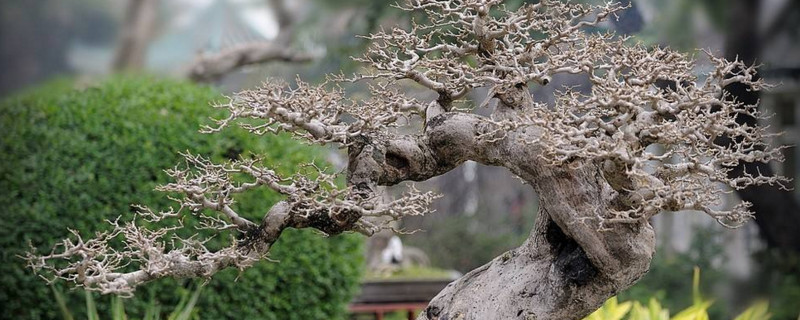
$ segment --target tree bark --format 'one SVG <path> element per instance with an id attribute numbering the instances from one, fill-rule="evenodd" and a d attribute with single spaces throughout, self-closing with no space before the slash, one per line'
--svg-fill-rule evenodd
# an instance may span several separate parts
<path id="1" fill-rule="evenodd" d="M 298 52 L 287 47 L 288 43 L 268 42 L 246 44 L 226 50 L 217 54 L 206 56 L 204 55 L 196 59 L 189 68 L 188 76 L 192 81 L 199 82 L 210 82 L 215 81 L 235 70 L 244 66 L 276 61 L 291 62 L 310 62 L 314 57 L 310 54 Z"/>
<path id="2" fill-rule="evenodd" d="M 121 29 L 120 42 L 114 57 L 112 68 L 116 71 L 130 70 L 140 69 L 144 64 L 146 53 L 148 43 L 152 35 L 155 23 L 158 0 L 130 0 L 126 9 L 126 15 Z"/>
<path id="3" fill-rule="evenodd" d="M 504 254 L 451 284 L 434 299 L 419 319 L 579 319 L 601 305 L 607 298 L 628 287 L 647 272 L 654 249 L 654 233 L 647 222 L 614 227 L 613 232 L 603 232 L 594 218 L 599 210 L 605 210 L 612 206 L 613 192 L 594 165 L 584 163 L 577 169 L 553 167 L 539 160 L 537 147 L 520 148 L 518 136 L 536 134 L 531 132 L 514 132 L 495 150 L 481 154 L 469 155 L 469 159 L 490 165 L 503 165 L 532 185 L 540 197 L 540 210 L 537 222 L 528 240 L 520 247 Z M 433 129 L 430 136 L 439 138 L 433 144 L 446 145 L 455 139 L 441 140 L 446 134 Z M 482 149 L 465 147 L 465 152 Z M 481 130 L 477 124 L 474 131 Z"/>

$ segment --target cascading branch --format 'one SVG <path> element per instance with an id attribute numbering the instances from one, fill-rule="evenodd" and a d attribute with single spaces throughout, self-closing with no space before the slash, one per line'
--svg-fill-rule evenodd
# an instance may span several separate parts
<path id="1" fill-rule="evenodd" d="M 281 177 L 273 170 L 260 166 L 261 159 L 246 159 L 217 164 L 201 156 L 184 153 L 185 163 L 165 171 L 175 181 L 155 188 L 159 191 L 182 196 L 173 198 L 179 205 L 166 211 L 156 211 L 144 206 L 137 206 L 133 220 L 128 222 L 110 221 L 112 230 L 96 233 L 94 238 L 86 240 L 75 231 L 71 231 L 75 239 L 65 239 L 46 255 L 36 255 L 34 250 L 26 257 L 31 268 L 47 270 L 53 276 L 49 281 L 60 279 L 74 282 L 90 290 L 127 295 L 131 294 L 137 285 L 163 277 L 210 277 L 219 270 L 230 267 L 244 269 L 267 257 L 268 249 L 277 239 L 283 229 L 312 227 L 324 232 L 335 234 L 343 232 L 338 220 L 356 212 L 361 217 L 373 217 L 388 216 L 395 220 L 402 215 L 423 214 L 435 196 L 430 193 L 422 193 L 411 187 L 411 192 L 406 197 L 387 203 L 376 202 L 373 198 L 348 196 L 351 192 L 350 188 L 340 189 L 335 181 L 336 175 L 329 174 L 313 164 L 306 164 L 306 171 L 289 177 Z M 271 209 L 261 226 L 243 217 L 233 209 L 236 195 L 255 188 L 268 188 L 287 197 Z M 230 246 L 216 250 L 207 249 L 206 243 L 210 238 L 202 239 L 196 234 L 189 237 L 180 237 L 174 231 L 186 228 L 181 221 L 189 215 L 198 221 L 192 228 L 220 232 L 233 230 L 244 237 L 229 239 Z M 362 219 L 353 223 L 351 230 L 373 232 L 383 227 Z M 139 270 L 125 272 L 135 265 Z M 121 249 L 113 244 L 122 243 Z"/>
<path id="2" fill-rule="evenodd" d="M 218 107 L 227 109 L 228 116 L 203 129 L 210 134 L 235 123 L 257 135 L 286 132 L 313 144 L 329 144 L 348 150 L 347 188 L 338 188 L 332 175 L 311 165 L 306 172 L 284 178 L 255 160 L 238 160 L 218 165 L 197 155 L 186 154 L 186 164 L 167 171 L 175 181 L 158 189 L 180 195 L 177 209 L 159 213 L 142 207 L 132 222 L 112 222 L 114 229 L 87 240 L 76 234 L 46 255 L 31 254 L 26 258 L 35 270 L 45 269 L 52 276 L 107 293 L 131 293 L 137 285 L 162 277 L 208 277 L 224 267 L 245 268 L 264 258 L 285 228 L 314 228 L 330 235 L 353 230 L 369 235 L 387 226 L 372 217 L 399 218 L 423 213 L 436 196 L 413 189 L 394 201 L 380 201 L 378 187 L 437 177 L 468 160 L 507 168 L 538 191 L 541 205 L 535 228 L 527 242 L 458 280 L 441 292 L 421 315 L 420 319 L 576 319 L 588 314 L 609 297 L 634 283 L 647 271 L 655 246 L 649 218 L 663 211 L 695 210 L 704 212 L 726 226 L 737 226 L 751 217 L 746 201 L 727 209 L 721 201 L 726 191 L 756 184 L 781 184 L 786 179 L 753 172 L 729 179 L 730 168 L 742 162 L 768 162 L 781 159 L 781 148 L 766 143 L 772 135 L 764 127 L 741 124 L 738 116 L 764 117 L 756 107 L 729 99 L 724 87 L 739 82 L 757 91 L 765 87 L 752 66 L 715 57 L 705 50 L 714 70 L 698 78 L 692 56 L 662 48 L 648 48 L 611 34 L 591 30 L 626 7 L 616 3 L 593 6 L 547 0 L 508 9 L 501 0 L 412 0 L 396 7 L 416 17 L 408 25 L 365 35 L 372 44 L 362 56 L 354 58 L 366 67 L 354 76 L 331 75 L 326 82 L 316 86 L 297 80 L 294 86 L 271 79 L 261 87 L 236 94 Z M 267 188 L 286 196 L 257 223 L 245 219 L 232 208 L 237 194 L 252 188 Z M 186 216 L 200 220 L 199 227 L 238 233 L 224 249 L 210 251 L 198 237 L 180 238 L 171 233 Z M 581 74 L 591 83 L 591 89 L 558 88 L 554 106 L 533 102 L 528 87 L 550 85 L 554 76 Z M 491 116 L 477 115 L 462 99 L 479 88 L 488 88 L 479 106 L 491 106 Z M 414 83 L 437 94 L 430 102 L 412 98 L 399 89 L 403 83 Z M 177 220 L 172 228 L 148 229 L 137 224 L 142 220 Z M 348 94 L 342 87 L 349 82 L 365 83 L 369 93 Z M 125 244 L 121 250 L 108 244 L 115 238 Z"/>

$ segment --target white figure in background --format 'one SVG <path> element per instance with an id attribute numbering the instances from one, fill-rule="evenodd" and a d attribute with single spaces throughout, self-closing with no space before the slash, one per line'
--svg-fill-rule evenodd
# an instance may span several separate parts
<path id="1" fill-rule="evenodd" d="M 403 260 L 403 245 L 401 240 L 398 236 L 394 235 L 389 240 L 386 248 L 384 248 L 381 254 L 381 260 L 382 264 L 389 265 L 400 265 Z"/>

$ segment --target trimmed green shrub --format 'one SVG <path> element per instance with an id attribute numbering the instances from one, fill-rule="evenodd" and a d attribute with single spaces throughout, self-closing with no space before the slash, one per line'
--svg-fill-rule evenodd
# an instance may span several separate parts
<path id="1" fill-rule="evenodd" d="M 210 123 L 208 117 L 221 117 L 221 112 L 208 106 L 210 101 L 221 99 L 213 89 L 180 82 L 150 78 L 115 78 L 93 87 L 77 90 L 69 80 L 57 81 L 0 102 L 0 215 L 0 259 L 0 291 L 1 319 L 51 319 L 60 317 L 59 306 L 53 302 L 51 288 L 24 266 L 24 261 L 18 257 L 28 250 L 28 242 L 38 248 L 50 248 L 58 240 L 67 236 L 67 228 L 73 228 L 88 236 L 107 227 L 104 221 L 132 211 L 131 204 L 139 203 L 161 210 L 174 203 L 152 188 L 169 180 L 163 171 L 182 161 L 179 152 L 188 150 L 216 161 L 237 157 L 245 151 L 266 155 L 265 162 L 286 174 L 294 171 L 299 163 L 322 157 L 320 151 L 295 142 L 287 137 L 257 137 L 235 128 L 211 135 L 197 133 L 201 125 Z M 203 319 L 332 319 L 344 317 L 347 304 L 355 292 L 361 272 L 360 238 L 354 235 L 324 238 L 309 230 L 292 230 L 283 235 L 272 250 L 271 258 L 280 262 L 262 262 L 241 274 L 236 270 L 228 270 L 213 277 L 204 289 L 196 306 Z M 125 306 L 142 312 L 153 296 L 165 306 L 175 305 L 179 299 L 177 287 L 190 285 L 187 281 L 165 279 L 145 286 L 136 293 L 136 297 L 125 301 Z M 279 197 L 265 190 L 242 195 L 237 208 L 240 213 L 257 221 Z M 65 295 L 69 308 L 85 310 L 83 293 L 74 290 Z M 101 297 L 97 307 L 107 314 L 110 297 Z"/>

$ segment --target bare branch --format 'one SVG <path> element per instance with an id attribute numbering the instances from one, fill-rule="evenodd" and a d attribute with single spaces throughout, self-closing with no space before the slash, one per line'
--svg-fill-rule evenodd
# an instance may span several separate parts
<path id="1" fill-rule="evenodd" d="M 223 76 L 244 66 L 273 62 L 288 62 L 297 63 L 308 62 L 318 58 L 314 53 L 302 52 L 290 48 L 294 19 L 286 7 L 285 0 L 269 0 L 270 4 L 278 22 L 278 34 L 275 39 L 268 41 L 247 43 L 212 54 L 200 53 L 188 67 L 188 78 L 197 82 L 209 82 L 217 80 Z"/>
<path id="2" fill-rule="evenodd" d="M 266 42 L 262 43 L 250 43 L 225 50 L 215 54 L 200 54 L 191 64 L 189 68 L 188 77 L 192 80 L 198 82 L 208 82 L 216 80 L 229 73 L 241 67 L 269 62 L 290 62 L 295 63 L 310 62 L 315 58 L 312 54 L 299 52 L 288 48 L 284 45 L 271 42 Z"/>
<path id="3" fill-rule="evenodd" d="M 285 228 L 314 228 L 332 235 L 349 230 L 372 234 L 387 226 L 370 224 L 363 218 L 385 216 L 395 220 L 402 216 L 423 214 L 432 200 L 436 198 L 432 193 L 422 193 L 412 187 L 407 196 L 388 203 L 379 203 L 374 198 L 353 197 L 349 188 L 338 189 L 334 176 L 311 164 L 305 166 L 306 175 L 297 174 L 292 177 L 281 177 L 272 170 L 258 166 L 259 159 L 235 161 L 223 164 L 215 164 L 202 157 L 185 153 L 186 164 L 167 171 L 174 181 L 156 189 L 161 191 L 181 194 L 177 199 L 179 209 L 156 212 L 146 207 L 136 206 L 138 211 L 133 219 L 127 222 L 109 221 L 112 230 L 97 233 L 88 241 L 76 231 L 71 231 L 72 238 L 64 240 L 48 254 L 40 255 L 33 249 L 25 258 L 34 270 L 46 272 L 48 281 L 59 279 L 70 281 L 91 290 L 128 295 L 132 294 L 136 286 L 162 277 L 209 277 L 221 269 L 232 267 L 244 269 L 265 258 L 271 246 Z M 287 197 L 271 209 L 260 227 L 233 210 L 234 195 L 259 187 L 267 187 Z M 207 229 L 219 235 L 228 230 L 238 232 L 242 237 L 230 239 L 228 246 L 218 250 L 211 250 L 204 244 L 213 237 L 203 238 L 198 234 L 187 238 L 179 237 L 175 231 L 184 228 L 183 221 L 187 213 L 195 216 L 200 220 L 198 228 Z"/>

